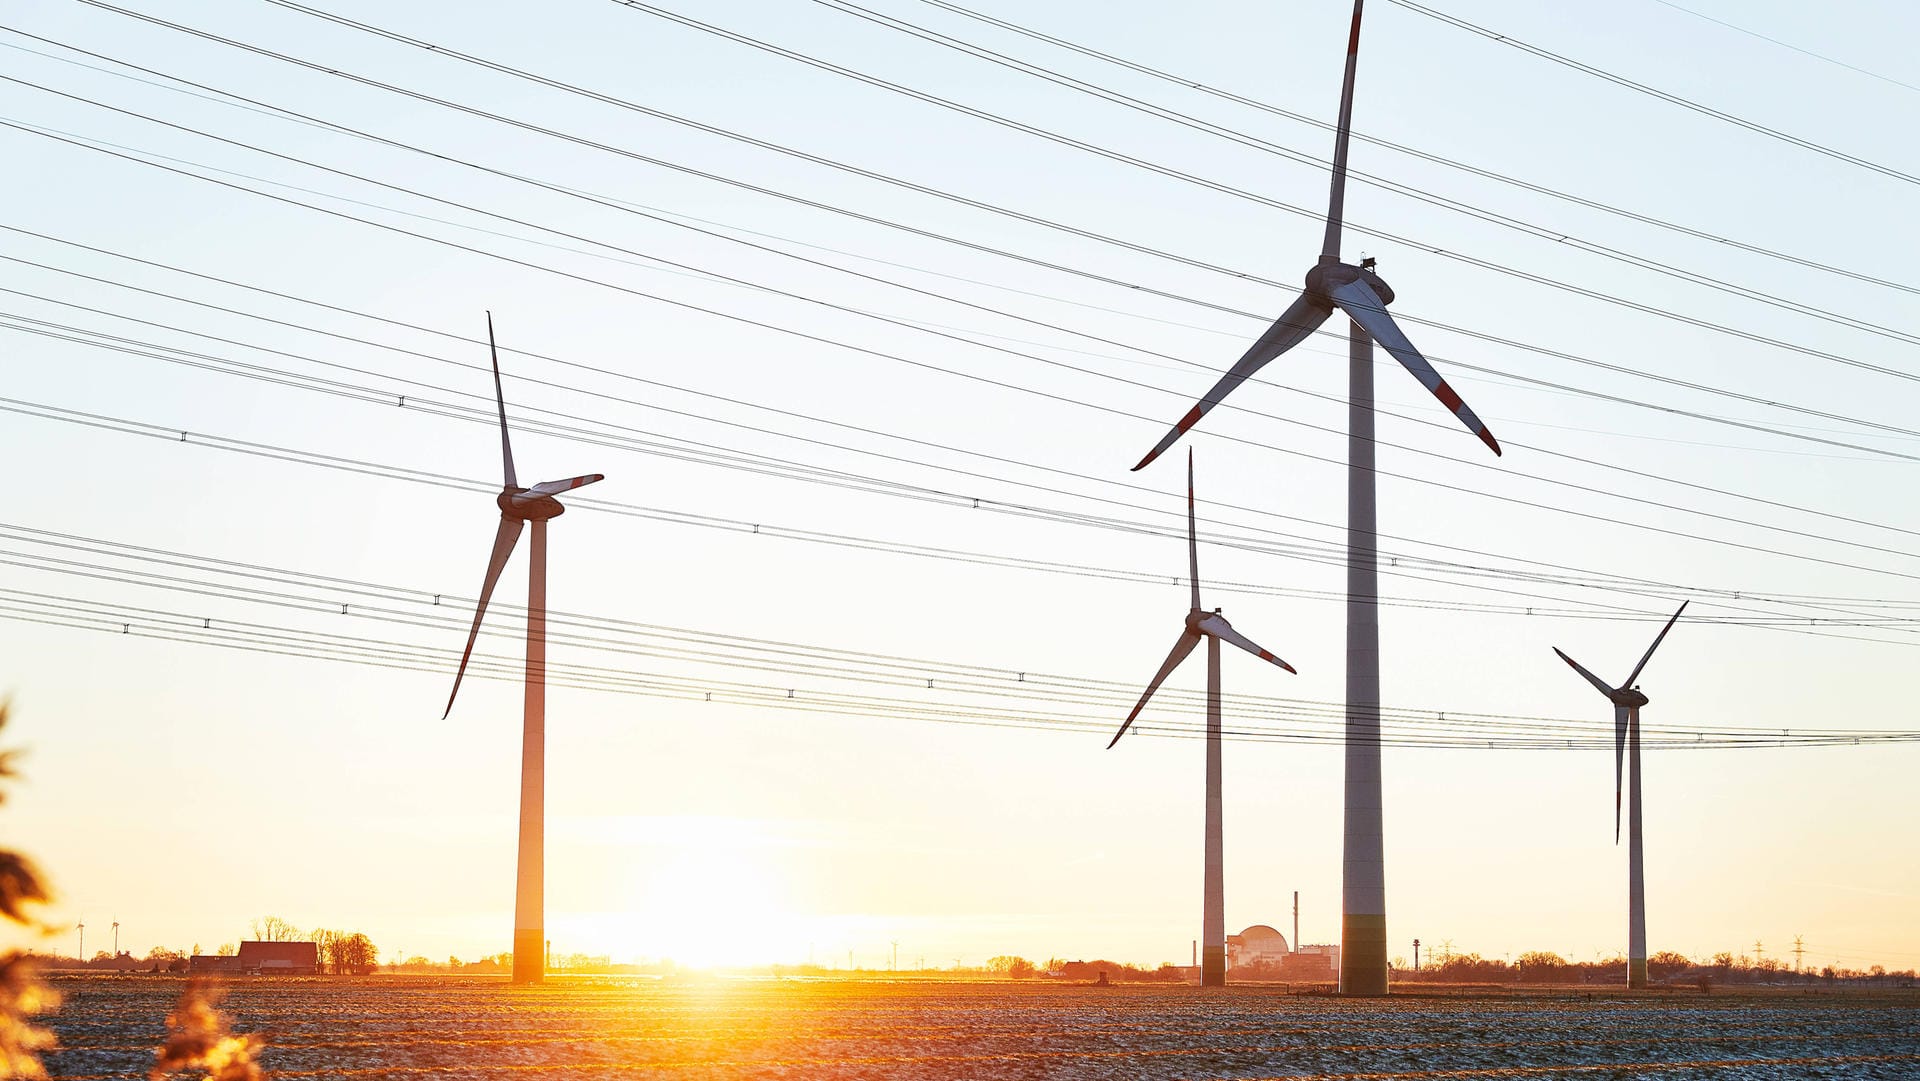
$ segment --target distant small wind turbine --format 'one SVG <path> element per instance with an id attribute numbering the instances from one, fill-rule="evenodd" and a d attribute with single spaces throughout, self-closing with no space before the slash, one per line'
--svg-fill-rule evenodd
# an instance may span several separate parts
<path id="1" fill-rule="evenodd" d="M 1198 575 L 1192 456 L 1189 452 L 1188 525 L 1191 607 L 1178 640 L 1142 696 L 1108 745 L 1110 750 L 1128 730 L 1158 688 L 1204 638 L 1207 642 L 1207 727 L 1205 769 L 1205 812 L 1201 986 L 1225 985 L 1226 949 L 1223 874 L 1222 723 L 1220 644 L 1223 640 L 1292 673 L 1295 668 L 1237 632 L 1217 609 L 1209 613 L 1202 608 Z"/>
<path id="2" fill-rule="evenodd" d="M 1305 277 L 1304 290 L 1243 356 L 1134 468 L 1138 471 L 1156 459 L 1247 378 L 1308 337 L 1337 310 L 1349 317 L 1349 433 L 1348 472 L 1346 748 L 1340 991 L 1345 994 L 1380 995 L 1388 991 L 1388 940 L 1386 924 L 1380 726 L 1373 344 L 1376 340 L 1497 456 L 1502 449 L 1487 427 L 1412 344 L 1385 310 L 1396 294 L 1374 271 L 1374 259 L 1347 265 L 1340 256 L 1345 183 L 1363 0 L 1355 0 L 1337 123 L 1329 203 L 1322 253 Z"/>
<path id="3" fill-rule="evenodd" d="M 1636 990 L 1648 986 L 1644 896 L 1639 710 L 1650 701 L 1633 683 L 1688 604 L 1684 601 L 1619 688 L 1611 687 L 1557 648 L 1553 651 L 1611 701 L 1615 708 L 1616 777 L 1616 845 L 1620 834 L 1622 771 L 1624 767 L 1627 777 L 1629 856 L 1629 924 L 1628 987 Z"/>
<path id="4" fill-rule="evenodd" d="M 469 634 L 443 718 L 449 716 L 493 591 L 526 523 L 532 523 L 526 641 L 523 736 L 513 960 L 514 982 L 537 982 L 544 977 L 544 760 L 547 522 L 565 512 L 555 495 L 605 479 L 601 473 L 539 483 L 529 488 L 518 487 L 505 412 L 497 350 L 489 311 L 488 327 L 504 466 L 504 487 L 496 499 L 501 518 Z"/>

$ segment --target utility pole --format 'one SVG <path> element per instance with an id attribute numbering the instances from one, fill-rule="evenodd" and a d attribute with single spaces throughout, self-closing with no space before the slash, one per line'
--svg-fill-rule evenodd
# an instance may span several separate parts
<path id="1" fill-rule="evenodd" d="M 1754 945 L 1754 957 L 1756 966 L 1761 959 L 1763 947 L 1761 941 L 1757 939 Z"/>
<path id="2" fill-rule="evenodd" d="M 1801 960 L 1804 950 L 1801 936 L 1796 935 L 1794 941 L 1795 945 L 1793 951 L 1795 958 L 1795 971 L 1797 975 L 1801 972 Z"/>
<path id="3" fill-rule="evenodd" d="M 1191 966 L 1197 968 L 1199 963 L 1198 961 L 1197 938 L 1192 941 L 1192 955 Z"/>

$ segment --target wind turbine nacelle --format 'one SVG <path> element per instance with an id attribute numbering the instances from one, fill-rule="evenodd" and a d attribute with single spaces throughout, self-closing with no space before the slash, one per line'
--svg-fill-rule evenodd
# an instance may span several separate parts
<path id="1" fill-rule="evenodd" d="M 514 489 L 501 492 L 495 501 L 505 516 L 522 520 L 541 521 L 550 520 L 564 513 L 565 507 L 550 495 L 529 495 L 526 489 Z"/>
<path id="2" fill-rule="evenodd" d="M 1380 299 L 1382 305 L 1390 305 L 1396 297 L 1393 291 L 1373 270 L 1345 263 L 1334 263 L 1315 266 L 1307 272 L 1304 289 L 1311 295 L 1324 298 L 1330 297 L 1333 290 L 1354 281 L 1363 281 Z M 1335 306 L 1329 301 L 1328 307 Z"/>
<path id="3" fill-rule="evenodd" d="M 1645 707 L 1649 702 L 1648 697 L 1636 688 L 1624 688 L 1614 692 L 1611 696 L 1613 703 L 1617 706 L 1631 708 Z"/>

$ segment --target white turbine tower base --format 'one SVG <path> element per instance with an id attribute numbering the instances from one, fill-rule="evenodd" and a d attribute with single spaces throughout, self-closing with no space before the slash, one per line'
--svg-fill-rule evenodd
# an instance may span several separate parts
<path id="1" fill-rule="evenodd" d="M 1222 772 L 1222 712 L 1220 642 L 1226 642 L 1292 673 L 1293 667 L 1237 632 L 1217 609 L 1210 613 L 1201 608 L 1197 560 L 1197 538 L 1191 452 L 1190 456 L 1187 508 L 1191 606 L 1181 635 L 1142 696 L 1108 745 L 1110 750 L 1129 729 L 1160 685 L 1192 652 L 1204 637 L 1207 644 L 1207 712 L 1203 846 L 1203 904 L 1200 964 L 1202 987 L 1224 986 L 1226 969 L 1226 936 L 1224 910 L 1224 867 Z"/>
<path id="2" fill-rule="evenodd" d="M 1615 711 L 1616 777 L 1616 845 L 1620 830 L 1622 772 L 1626 773 L 1627 824 L 1629 855 L 1628 988 L 1642 989 L 1648 986 L 1644 877 L 1640 711 L 1650 701 L 1634 683 L 1687 605 L 1684 601 L 1660 632 L 1633 671 L 1618 689 L 1610 686 L 1556 648 L 1555 653 L 1614 703 Z"/>
<path id="3" fill-rule="evenodd" d="M 555 495 L 605 479 L 600 473 L 518 487 L 504 407 L 504 396 L 489 311 L 488 328 L 501 437 L 504 482 L 496 501 L 501 517 L 470 631 L 443 718 L 450 713 L 496 584 L 524 528 L 531 523 L 530 558 L 523 713 L 523 731 L 513 943 L 513 980 L 517 983 L 540 982 L 545 972 L 544 891 L 544 789 L 547 539 L 547 522 L 565 512 Z"/>
<path id="4" fill-rule="evenodd" d="M 1305 288 L 1243 356 L 1134 468 L 1143 468 L 1176 442 L 1247 378 L 1310 335 L 1338 310 L 1351 319 L 1350 336 L 1346 763 L 1340 990 L 1347 995 L 1386 994 L 1388 973 L 1381 776 L 1372 345 L 1377 341 L 1497 456 L 1501 448 L 1492 433 L 1409 341 L 1386 310 L 1396 294 L 1374 271 L 1370 258 L 1357 265 L 1344 263 L 1339 255 L 1362 1 L 1355 0 L 1340 102 L 1324 243 L 1318 261 L 1305 275 Z"/>

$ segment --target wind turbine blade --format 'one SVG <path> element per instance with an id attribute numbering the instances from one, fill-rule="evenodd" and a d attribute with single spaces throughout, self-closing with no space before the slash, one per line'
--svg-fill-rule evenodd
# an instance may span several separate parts
<path id="1" fill-rule="evenodd" d="M 604 474 L 591 474 L 560 480 L 542 482 L 530 487 L 522 494 L 534 496 L 550 496 L 598 482 L 604 479 Z"/>
<path id="2" fill-rule="evenodd" d="M 1213 614 L 1200 621 L 1198 629 L 1235 646 L 1297 675 L 1297 670 L 1292 666 L 1239 633 L 1221 615 Z"/>
<path id="3" fill-rule="evenodd" d="M 1555 647 L 1554 652 L 1566 663 L 1581 675 L 1603 694 L 1611 698 L 1615 690 L 1602 680 L 1576 662 L 1566 654 Z"/>
<path id="4" fill-rule="evenodd" d="M 1197 536 L 1195 520 L 1195 500 L 1193 474 L 1193 457 L 1191 447 L 1189 453 L 1189 485 L 1187 507 L 1190 566 L 1191 609 L 1197 611 L 1201 608 L 1197 555 Z"/>
<path id="5" fill-rule="evenodd" d="M 1683 603 L 1661 631 L 1633 671 L 1622 684 L 1623 687 L 1633 687 L 1635 681 L 1659 645 L 1690 602 Z"/>
<path id="6" fill-rule="evenodd" d="M 1170 447 L 1234 389 L 1266 364 L 1306 338 L 1331 315 L 1331 309 L 1303 293 L 1295 299 L 1285 311 L 1249 349 L 1243 356 L 1161 441 L 1133 469 L 1142 469 Z"/>
<path id="7" fill-rule="evenodd" d="M 1497 455 L 1502 453 L 1499 445 L 1487 427 L 1408 340 L 1388 314 L 1378 295 L 1364 281 L 1354 280 L 1331 291 L 1332 298 L 1349 317 L 1385 348 L 1456 416 L 1462 423 Z"/>
<path id="8" fill-rule="evenodd" d="M 490 310 L 487 314 L 489 341 L 501 434 L 504 469 L 504 486 L 509 489 L 518 487 L 504 407 L 504 398 L 493 327 Z"/>
<path id="9" fill-rule="evenodd" d="M 443 718 L 449 715 L 463 677 L 492 593 L 524 527 L 523 519 L 503 517 L 500 522 L 480 595 L 476 604 L 474 618 Z"/>
<path id="10" fill-rule="evenodd" d="M 1339 257 L 1350 131 L 1363 0 L 1355 0 L 1336 133 L 1329 205 L 1321 264 L 1339 263 Z"/>
<path id="11" fill-rule="evenodd" d="M 1202 636 L 1191 630 L 1184 630 L 1167 658 L 1148 686 L 1138 702 L 1108 745 L 1108 749 L 1112 748 L 1131 726 L 1153 694 L 1170 674 L 1189 656 L 1200 641 Z"/>
<path id="12" fill-rule="evenodd" d="M 1638 711 L 1628 706 L 1616 706 L 1615 713 L 1616 773 L 1616 844 L 1619 844 L 1621 825 L 1621 802 L 1625 751 L 1630 721 Z"/>

